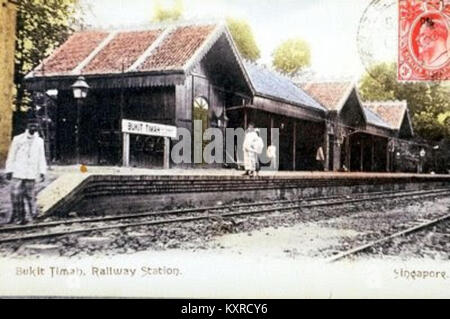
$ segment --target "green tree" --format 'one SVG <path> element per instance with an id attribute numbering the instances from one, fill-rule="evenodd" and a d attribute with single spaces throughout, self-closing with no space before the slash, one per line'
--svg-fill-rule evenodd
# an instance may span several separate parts
<path id="1" fill-rule="evenodd" d="M 80 7 L 77 0 L 21 0 L 18 4 L 16 38 L 15 69 L 15 74 L 14 79 L 16 87 L 16 110 L 19 110 L 28 104 L 29 100 L 23 84 L 24 76 L 34 68 L 57 47 L 65 41 L 73 30 L 76 25 L 75 14 Z"/>
<path id="2" fill-rule="evenodd" d="M 293 38 L 283 42 L 280 46 L 276 48 L 272 55 L 273 57 L 273 65 L 277 70 L 281 72 L 289 75 L 293 75 L 306 67 L 310 65 L 310 61 L 311 57 L 309 44 L 305 41 L 299 38 Z"/>
<path id="3" fill-rule="evenodd" d="M 170 21 L 174 21 L 178 20 L 182 17 L 183 11 L 183 4 L 182 0 L 176 0 L 174 4 L 171 8 L 165 8 L 162 4 L 160 0 L 156 0 L 158 1 L 155 1 L 154 10 L 154 14 L 152 20 L 152 21 L 157 22 Z"/>
<path id="4" fill-rule="evenodd" d="M 367 101 L 382 100 L 407 100 L 412 117 L 414 129 L 417 134 L 425 139 L 434 140 L 439 140 L 448 135 L 449 130 L 446 128 L 445 121 L 441 119 L 445 113 L 450 111 L 450 87 L 437 83 L 423 82 L 407 83 L 397 82 L 397 67 L 395 63 L 380 63 L 370 68 L 360 81 L 359 90 L 362 99 Z"/>
<path id="5" fill-rule="evenodd" d="M 245 20 L 241 19 L 227 18 L 227 24 L 228 28 L 239 51 L 242 57 L 252 61 L 255 61 L 260 58 L 260 51 L 256 43 L 251 27 Z"/>

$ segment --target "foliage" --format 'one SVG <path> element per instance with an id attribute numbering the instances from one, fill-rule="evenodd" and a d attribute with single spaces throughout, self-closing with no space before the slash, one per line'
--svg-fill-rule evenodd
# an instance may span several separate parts
<path id="1" fill-rule="evenodd" d="M 305 41 L 299 38 L 292 38 L 284 42 L 278 47 L 277 47 L 273 53 L 273 66 L 279 71 L 286 74 L 293 75 L 301 70 L 306 67 L 310 65 L 311 54 L 309 44 Z"/>
<path id="2" fill-rule="evenodd" d="M 255 61 L 260 57 L 260 50 L 256 44 L 252 30 L 250 26 L 246 21 L 241 19 L 227 18 L 226 21 L 231 34 L 241 55 L 248 60 Z M 182 19 L 184 9 L 182 0 L 176 0 L 172 8 L 163 7 L 161 0 L 155 1 L 154 14 L 152 20 L 154 22 L 165 22 L 163 21 L 173 22 Z"/>
<path id="3" fill-rule="evenodd" d="M 171 8 L 165 8 L 162 4 L 160 0 L 156 0 L 158 1 L 155 1 L 154 11 L 154 15 L 153 16 L 152 21 L 156 22 L 171 21 L 175 21 L 180 19 L 183 13 L 183 4 L 182 0 L 176 0 L 174 4 Z"/>
<path id="4" fill-rule="evenodd" d="M 16 109 L 21 109 L 30 102 L 23 85 L 24 76 L 34 68 L 57 47 L 65 41 L 73 30 L 75 23 L 75 14 L 79 7 L 77 0 L 23 0 L 19 2 L 17 15 L 16 36 L 15 69 L 15 74 L 14 79 L 16 87 Z"/>
<path id="5" fill-rule="evenodd" d="M 260 57 L 260 51 L 256 43 L 251 27 L 245 20 L 241 19 L 227 18 L 227 25 L 229 29 L 235 43 L 242 57 L 252 61 L 257 61 Z"/>
<path id="6" fill-rule="evenodd" d="M 397 67 L 395 63 L 380 63 L 370 68 L 360 81 L 359 91 L 363 100 L 407 100 L 409 109 L 412 117 L 414 130 L 417 135 L 429 140 L 439 140 L 446 136 L 450 133 L 445 121 L 441 118 L 450 111 L 450 87 L 441 84 L 437 82 L 433 83 L 429 82 L 402 83 L 397 81 Z"/>

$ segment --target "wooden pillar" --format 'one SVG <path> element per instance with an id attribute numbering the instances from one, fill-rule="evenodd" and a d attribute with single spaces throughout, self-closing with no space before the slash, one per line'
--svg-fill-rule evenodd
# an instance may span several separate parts
<path id="1" fill-rule="evenodd" d="M 364 143 L 362 142 L 364 142 L 363 138 L 361 138 L 360 145 L 360 171 L 362 172 L 364 168 L 363 165 L 364 153 L 363 149 L 364 147 Z"/>
<path id="2" fill-rule="evenodd" d="M 170 167 L 170 138 L 168 137 L 164 137 L 164 169 L 169 169 Z"/>
<path id="3" fill-rule="evenodd" d="M 390 172 L 390 156 L 389 143 L 389 139 L 387 140 L 386 149 L 386 172 Z"/>
<path id="4" fill-rule="evenodd" d="M 272 115 L 270 115 L 270 144 L 273 145 L 273 132 L 274 124 L 274 120 Z"/>
<path id="5" fill-rule="evenodd" d="M 371 171 L 374 171 L 375 169 L 375 149 L 374 144 L 375 146 L 374 137 L 375 136 L 371 136 Z"/>
<path id="6" fill-rule="evenodd" d="M 122 160 L 122 164 L 124 167 L 128 167 L 129 165 L 130 146 L 130 134 L 128 133 L 123 133 L 123 145 Z"/>
<path id="7" fill-rule="evenodd" d="M 244 130 L 246 130 L 248 126 L 248 120 L 247 109 L 248 108 L 244 107 Z"/>
<path id="8" fill-rule="evenodd" d="M 297 132 L 296 125 L 297 123 L 294 119 L 293 124 L 293 141 L 292 150 L 293 152 L 292 163 L 293 161 L 292 165 L 294 172 L 296 169 L 296 138 Z"/>
<path id="9" fill-rule="evenodd" d="M 347 137 L 345 139 L 345 151 L 346 155 L 345 160 L 345 164 L 347 167 L 348 171 L 352 170 L 351 169 L 351 160 L 350 143 L 350 137 L 348 134 Z"/>
<path id="10" fill-rule="evenodd" d="M 340 137 L 338 137 L 339 140 L 336 139 L 336 136 L 333 145 L 333 157 L 334 157 L 332 161 L 333 161 L 332 167 L 333 171 L 338 171 L 340 168 L 342 163 L 341 162 L 341 149 L 343 146 L 340 142 Z"/>
<path id="11" fill-rule="evenodd" d="M 325 121 L 324 141 L 324 148 L 323 146 L 324 152 L 324 171 L 328 171 L 329 163 L 330 158 L 329 157 L 330 152 L 329 147 L 329 138 L 328 129 L 328 125 Z"/>

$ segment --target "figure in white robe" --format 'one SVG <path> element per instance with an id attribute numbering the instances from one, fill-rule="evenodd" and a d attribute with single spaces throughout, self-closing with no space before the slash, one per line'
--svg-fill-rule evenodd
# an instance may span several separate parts
<path id="1" fill-rule="evenodd" d="M 258 165 L 258 154 L 261 154 L 264 146 L 262 139 L 258 135 L 259 130 L 255 129 L 247 132 L 244 139 L 243 147 L 244 159 L 244 163 L 246 174 L 252 175 L 256 172 Z"/>

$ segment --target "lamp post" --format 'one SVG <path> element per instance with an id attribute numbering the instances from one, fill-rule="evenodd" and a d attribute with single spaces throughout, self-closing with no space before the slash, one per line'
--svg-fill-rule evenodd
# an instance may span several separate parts
<path id="1" fill-rule="evenodd" d="M 76 155 L 77 163 L 80 163 L 80 147 L 79 143 L 80 123 L 80 116 L 81 106 L 82 100 L 83 100 L 87 97 L 88 91 L 90 87 L 89 86 L 86 82 L 84 77 L 83 76 L 79 76 L 75 82 L 71 87 L 72 88 L 74 97 L 77 101 L 77 113 L 75 133 L 76 141 Z"/>

